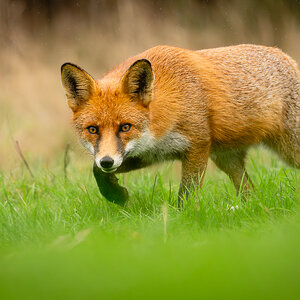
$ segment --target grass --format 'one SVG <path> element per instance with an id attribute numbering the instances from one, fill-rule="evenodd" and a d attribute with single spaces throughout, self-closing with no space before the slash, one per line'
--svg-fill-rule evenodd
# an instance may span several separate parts
<path id="1" fill-rule="evenodd" d="M 130 202 L 124 209 L 109 203 L 99 195 L 89 165 L 71 164 L 68 170 L 68 180 L 65 180 L 62 166 L 58 163 L 50 170 L 41 164 L 34 167 L 35 178 L 31 178 L 26 169 L 20 167 L 8 173 L 1 172 L 0 178 L 0 299 L 163 299 L 300 299 L 300 217 L 298 180 L 300 172 L 284 166 L 267 152 L 255 151 L 250 155 L 249 172 L 254 182 L 256 189 L 245 204 L 240 197 L 235 195 L 234 188 L 224 174 L 210 167 L 202 190 L 195 193 L 180 213 L 176 208 L 176 201 L 178 185 L 178 168 L 176 164 L 134 172 L 120 177 L 130 192 Z"/>

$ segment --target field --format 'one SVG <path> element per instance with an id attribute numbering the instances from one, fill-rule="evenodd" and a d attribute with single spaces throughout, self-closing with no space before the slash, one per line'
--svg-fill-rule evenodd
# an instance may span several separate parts
<path id="1" fill-rule="evenodd" d="M 180 178 L 180 166 L 177 161 L 118 176 L 130 194 L 130 202 L 123 208 L 108 202 L 100 195 L 92 174 L 92 159 L 79 146 L 70 123 L 71 112 L 67 105 L 60 79 L 60 66 L 67 61 L 80 65 L 97 79 L 125 59 L 156 45 L 168 45 L 191 49 L 200 49 L 247 43 L 278 47 L 300 63 L 300 4 L 298 0 L 163 0 L 75 0 L 54 1 L 46 0 L 0 0 L 0 295 L 0 299 L 232 299 L 300 299 L 300 172 L 283 164 L 276 155 L 262 148 L 252 149 L 247 160 L 247 168 L 256 188 L 245 202 L 241 196 L 237 196 L 229 179 L 210 162 L 202 190 L 196 192 L 179 212 L 175 206 Z M 69 164 L 64 164 L 64 153 L 70 143 Z M 24 164 L 20 151 L 28 162 L 32 175 Z"/>
<path id="2" fill-rule="evenodd" d="M 0 173 L 0 184 L 3 188 L 0 195 L 0 299 L 9 299 L 177 299 L 300 299 L 300 219 L 299 198 L 299 171 L 286 167 L 272 154 L 261 149 L 252 151 L 248 160 L 248 169 L 256 188 L 246 203 L 235 195 L 233 186 L 225 175 L 210 164 L 203 189 L 194 194 L 181 212 L 176 209 L 179 165 L 171 163 L 124 175 L 119 178 L 130 191 L 130 200 L 126 207 L 122 208 L 108 202 L 99 195 L 90 167 L 92 162 L 81 159 L 82 155 L 73 154 L 65 175 L 62 153 L 51 166 L 36 164 L 31 166 L 33 179 L 22 163 L 12 171 Z"/>

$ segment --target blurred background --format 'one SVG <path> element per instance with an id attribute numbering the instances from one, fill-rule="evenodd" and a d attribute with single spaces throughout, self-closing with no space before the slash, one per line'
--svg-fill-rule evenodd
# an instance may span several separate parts
<path id="1" fill-rule="evenodd" d="M 155 45 L 164 44 L 192 49 L 216 47 L 244 43 L 253 43 L 280 47 L 300 64 L 300 0 L 166 0 L 162 1 L 154 0 L 64 0 L 0 0 L 0 169 L 10 169 L 20 164 L 20 159 L 14 143 L 18 141 L 23 152 L 32 161 L 40 161 L 46 165 L 63 156 L 67 143 L 71 143 L 72 155 L 82 154 L 71 127 L 71 113 L 66 103 L 60 80 L 60 65 L 68 61 L 78 64 L 96 78 L 100 77 L 115 65 L 127 58 Z"/>

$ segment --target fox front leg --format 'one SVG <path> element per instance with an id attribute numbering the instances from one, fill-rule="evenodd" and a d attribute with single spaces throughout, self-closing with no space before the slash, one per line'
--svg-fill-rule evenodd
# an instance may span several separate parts
<path id="1" fill-rule="evenodd" d="M 94 176 L 101 194 L 108 200 L 119 205 L 123 206 L 129 198 L 129 195 L 127 189 L 123 187 L 118 184 L 118 180 L 115 173 L 104 173 L 98 168 L 96 164 L 94 164 L 93 169 Z M 150 162 L 144 162 L 141 158 L 135 157 L 128 157 L 117 170 L 116 173 L 125 173 L 134 170 L 140 169 L 145 167 L 151 164 Z"/>
<path id="2" fill-rule="evenodd" d="M 118 184 L 118 180 L 115 174 L 113 173 L 105 173 L 100 170 L 97 166 L 98 165 L 94 164 L 93 169 L 93 173 L 97 183 L 99 189 L 101 194 L 109 201 L 110 201 L 121 206 L 124 206 L 129 197 L 129 195 L 127 189 Z"/>
<path id="3" fill-rule="evenodd" d="M 193 193 L 198 185 L 202 186 L 204 176 L 207 166 L 209 154 L 209 146 L 205 147 L 200 147 L 196 149 L 191 149 L 184 154 L 182 158 L 182 177 L 179 191 L 178 196 L 178 208 L 182 208 L 184 199 L 188 199 L 190 193 Z"/>

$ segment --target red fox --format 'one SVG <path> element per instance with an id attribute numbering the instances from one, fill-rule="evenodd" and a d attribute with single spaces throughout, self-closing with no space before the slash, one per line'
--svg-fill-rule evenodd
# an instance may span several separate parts
<path id="1" fill-rule="evenodd" d="M 168 46 L 157 46 L 127 60 L 115 68 L 98 81 L 81 68 L 71 63 L 66 63 L 61 66 L 62 82 L 65 89 L 68 103 L 73 112 L 73 122 L 82 144 L 95 156 L 94 173 L 101 192 L 107 199 L 120 204 L 124 203 L 128 197 L 127 190 L 118 185 L 115 174 L 141 168 L 159 161 L 179 159 L 182 163 L 182 178 L 179 193 L 179 200 L 188 194 L 203 177 L 209 157 L 230 177 L 237 190 L 251 188 L 251 182 L 245 168 L 245 158 L 248 148 L 252 145 L 262 143 L 274 150 L 289 164 L 298 168 L 300 164 L 300 72 L 295 61 L 277 48 L 253 45 L 239 45 L 234 46 L 194 51 Z"/>

